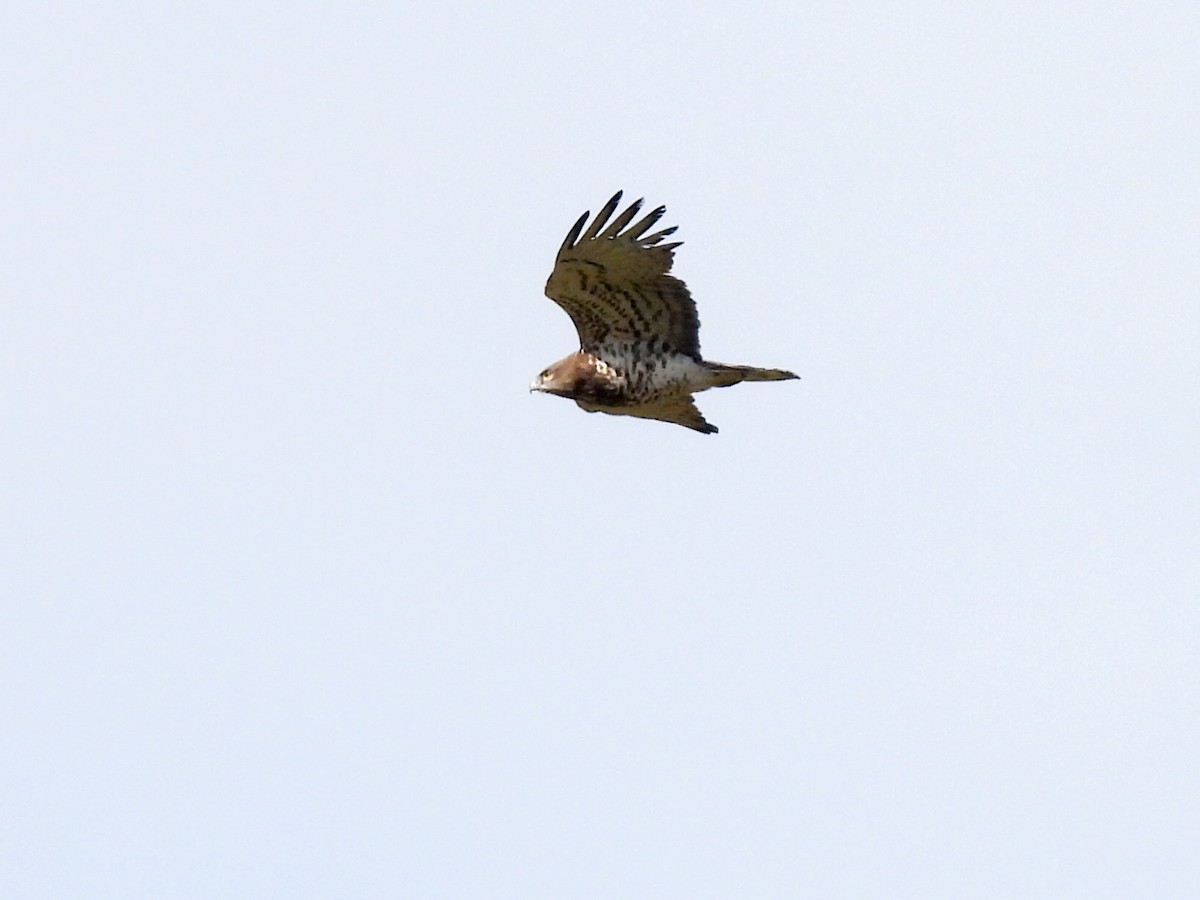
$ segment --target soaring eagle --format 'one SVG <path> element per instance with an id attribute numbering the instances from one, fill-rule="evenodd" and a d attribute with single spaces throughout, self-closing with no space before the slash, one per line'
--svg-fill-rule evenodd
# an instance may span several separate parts
<path id="1" fill-rule="evenodd" d="M 569 231 L 559 251 L 544 292 L 570 315 L 580 338 L 580 350 L 546 368 L 534 380 L 529 389 L 573 399 L 583 410 L 661 420 L 711 435 L 719 430 L 704 419 L 691 395 L 713 387 L 726 387 L 745 381 L 776 381 L 799 378 L 791 371 L 714 363 L 701 358 L 698 335 L 699 323 L 695 304 L 684 282 L 668 274 L 678 242 L 660 243 L 677 229 L 673 226 L 642 237 L 665 213 L 662 205 L 629 227 L 644 202 L 638 199 L 605 228 L 623 196 L 618 190 L 582 234 L 590 212 L 585 212 Z"/>

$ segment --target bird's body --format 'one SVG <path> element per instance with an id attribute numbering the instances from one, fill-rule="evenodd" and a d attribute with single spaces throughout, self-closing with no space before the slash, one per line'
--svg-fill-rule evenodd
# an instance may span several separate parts
<path id="1" fill-rule="evenodd" d="M 746 381 L 786 380 L 798 377 L 786 370 L 724 365 L 704 360 L 699 351 L 697 310 L 684 283 L 668 274 L 677 243 L 659 244 L 674 228 L 641 237 L 666 211 L 661 206 L 633 226 L 626 228 L 641 207 L 640 199 L 602 231 L 622 198 L 619 191 L 596 217 L 588 231 L 580 237 L 587 213 L 576 222 L 560 249 L 545 293 L 569 313 L 579 334 L 581 349 L 547 368 L 534 381 L 530 389 L 573 399 L 585 411 L 654 419 L 678 424 L 707 434 L 718 430 L 705 421 L 691 398 L 693 393 Z"/>

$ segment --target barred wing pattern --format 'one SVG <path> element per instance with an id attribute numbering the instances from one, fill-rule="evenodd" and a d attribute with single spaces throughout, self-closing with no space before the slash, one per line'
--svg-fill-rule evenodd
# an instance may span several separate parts
<path id="1" fill-rule="evenodd" d="M 699 323 L 695 305 L 684 282 L 668 274 L 673 261 L 673 249 L 682 242 L 660 243 L 677 229 L 673 226 L 642 237 L 665 213 L 665 207 L 658 207 L 630 227 L 643 202 L 640 198 L 608 225 L 623 195 L 619 191 L 596 216 L 585 234 L 583 229 L 590 213 L 585 213 L 570 230 L 560 249 L 546 287 L 546 295 L 564 309 L 575 323 L 582 350 L 591 354 L 622 343 L 643 347 L 654 353 L 677 352 L 700 360 Z"/>

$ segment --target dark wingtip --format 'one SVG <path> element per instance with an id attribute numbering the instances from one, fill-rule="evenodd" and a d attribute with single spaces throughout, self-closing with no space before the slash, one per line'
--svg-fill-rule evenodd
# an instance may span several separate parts
<path id="1" fill-rule="evenodd" d="M 580 235 L 586 222 L 590 215 L 590 211 L 586 211 L 576 222 L 566 236 L 560 248 L 560 253 L 567 248 L 574 246 Z"/>
<path id="2" fill-rule="evenodd" d="M 599 236 L 618 207 L 624 191 L 618 191 L 596 215 L 591 225 L 582 236 L 582 241 L 592 240 Z"/>

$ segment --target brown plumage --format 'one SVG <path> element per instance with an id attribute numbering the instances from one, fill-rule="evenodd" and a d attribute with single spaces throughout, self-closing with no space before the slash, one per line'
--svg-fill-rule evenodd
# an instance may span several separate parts
<path id="1" fill-rule="evenodd" d="M 681 425 L 703 433 L 715 433 L 718 429 L 706 422 L 692 400 L 692 394 L 714 387 L 725 387 L 745 381 L 772 381 L 798 378 L 786 370 L 726 365 L 704 360 L 700 354 L 697 309 L 684 282 L 668 274 L 678 242 L 661 243 L 676 230 L 673 226 L 642 237 L 666 212 L 662 205 L 631 225 L 643 202 L 640 198 L 608 225 L 623 195 L 618 191 L 583 232 L 589 213 L 585 213 L 571 229 L 559 250 L 545 293 L 566 311 L 575 324 L 581 349 L 547 368 L 533 382 L 530 389 L 573 399 L 585 411 L 655 419 Z"/>

